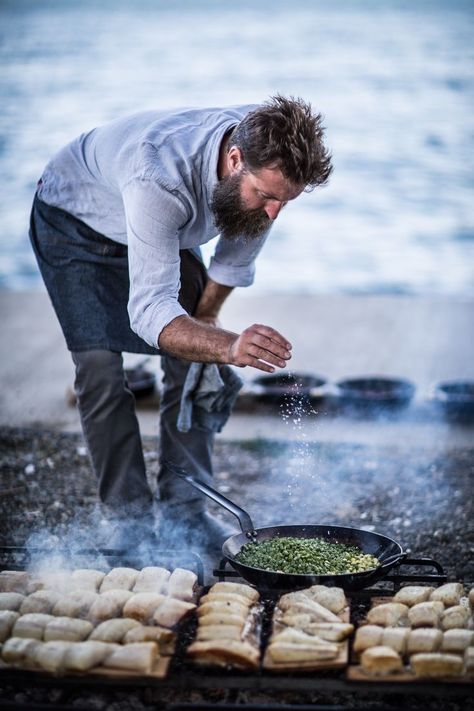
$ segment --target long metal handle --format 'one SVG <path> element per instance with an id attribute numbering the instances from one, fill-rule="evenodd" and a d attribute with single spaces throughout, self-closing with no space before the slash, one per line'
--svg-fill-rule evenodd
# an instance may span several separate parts
<path id="1" fill-rule="evenodd" d="M 165 467 L 220 505 L 238 518 L 241 529 L 249 538 L 254 539 L 256 535 L 253 523 L 248 513 L 243 509 L 201 480 L 197 478 L 180 467 L 168 461 L 163 462 Z"/>

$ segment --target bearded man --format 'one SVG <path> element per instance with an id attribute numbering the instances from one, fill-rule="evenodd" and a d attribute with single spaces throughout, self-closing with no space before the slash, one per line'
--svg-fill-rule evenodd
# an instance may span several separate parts
<path id="1" fill-rule="evenodd" d="M 185 520 L 194 540 L 213 547 L 229 534 L 206 510 L 202 496 L 174 474 L 165 462 L 171 461 L 211 484 L 214 429 L 194 424 L 184 433 L 176 425 L 185 380 L 192 362 L 249 366 L 268 373 L 285 366 L 291 355 L 291 343 L 268 325 L 253 324 L 239 334 L 221 328 L 217 320 L 221 306 L 234 287 L 250 286 L 254 277 L 254 263 L 280 210 L 303 191 L 325 183 L 331 171 L 330 155 L 324 145 L 321 118 L 306 102 L 277 95 L 261 105 L 141 112 L 84 133 L 57 153 L 46 167 L 38 185 L 31 216 L 30 237 L 46 286 L 76 368 L 75 388 L 84 436 L 98 483 L 99 498 L 109 510 L 133 517 L 142 532 L 154 525 L 153 495 L 148 483 L 134 400 L 124 378 L 122 352 L 161 355 L 164 377 L 160 408 L 160 465 L 157 488 L 165 528 Z M 201 260 L 200 246 L 221 234 L 207 272 Z"/>

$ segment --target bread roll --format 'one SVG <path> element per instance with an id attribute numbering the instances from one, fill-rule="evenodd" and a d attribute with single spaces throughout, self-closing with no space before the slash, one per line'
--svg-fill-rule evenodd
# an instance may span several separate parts
<path id="1" fill-rule="evenodd" d="M 381 644 L 384 646 L 388 646 L 402 656 L 406 653 L 407 641 L 410 630 L 407 628 L 398 627 L 393 628 L 389 627 L 384 629 Z"/>
<path id="2" fill-rule="evenodd" d="M 327 641 L 339 642 L 347 638 L 354 630 L 354 626 L 349 623 L 310 623 L 305 626 L 300 627 L 300 625 L 296 624 L 291 626 L 304 630 L 306 633 L 317 636 Z"/>
<path id="3" fill-rule="evenodd" d="M 42 643 L 35 639 L 27 638 L 11 637 L 2 645 L 2 658 L 5 663 L 15 665 L 19 665 L 31 663 L 34 658 L 34 652 Z"/>
<path id="4" fill-rule="evenodd" d="M 464 659 L 465 669 L 466 673 L 470 674 L 474 672 L 474 646 L 470 646 L 465 649 L 464 655 Z"/>
<path id="5" fill-rule="evenodd" d="M 55 619 L 54 616 L 41 613 L 29 613 L 18 618 L 14 625 L 12 632 L 12 636 L 41 640 L 43 639 L 45 627 L 51 621 Z"/>
<path id="6" fill-rule="evenodd" d="M 71 571 L 63 570 L 43 570 L 38 575 L 38 581 L 42 589 L 53 590 L 56 592 L 67 594 L 71 589 Z"/>
<path id="7" fill-rule="evenodd" d="M 197 580 L 197 576 L 194 572 L 181 568 L 176 568 L 172 573 L 168 581 L 167 594 L 171 597 L 189 602 L 193 600 L 194 596 L 194 590 Z"/>
<path id="8" fill-rule="evenodd" d="M 93 603 L 99 598 L 98 594 L 92 591 L 81 590 L 77 590 L 64 596 L 60 597 L 52 609 L 52 614 L 56 616 L 64 616 L 74 618 L 86 618 Z"/>
<path id="9" fill-rule="evenodd" d="M 410 659 L 410 664 L 412 669 L 416 676 L 421 677 L 433 677 L 431 678 L 458 676 L 462 674 L 463 670 L 463 661 L 462 657 L 453 654 L 433 653 L 414 654 Z"/>
<path id="10" fill-rule="evenodd" d="M 410 608 L 408 615 L 409 622 L 412 627 L 439 627 L 441 616 L 444 610 L 444 606 L 442 602 L 438 601 L 430 601 L 417 604 Z"/>
<path id="11" fill-rule="evenodd" d="M 215 664 L 221 666 L 226 666 L 229 664 L 245 667 L 256 668 L 259 666 L 260 652 L 248 642 L 241 642 L 234 640 L 224 639 L 226 640 L 200 641 L 195 641 L 187 648 L 187 655 L 196 662 L 206 664 Z"/>
<path id="12" fill-rule="evenodd" d="M 403 604 L 395 602 L 391 602 L 374 606 L 367 615 L 367 621 L 371 624 L 378 625 L 384 627 L 393 627 L 401 624 L 405 621 L 409 608 Z"/>
<path id="13" fill-rule="evenodd" d="M 102 593 L 109 591 L 124 590 L 131 591 L 135 584 L 139 574 L 138 570 L 132 568 L 122 567 L 117 567 L 108 572 L 105 576 L 100 586 L 99 592 Z"/>
<path id="14" fill-rule="evenodd" d="M 71 588 L 79 590 L 85 590 L 93 592 L 98 592 L 100 586 L 105 576 L 105 572 L 97 570 L 84 568 L 85 569 L 78 569 L 74 570 L 71 576 Z"/>
<path id="15" fill-rule="evenodd" d="M 289 628 L 285 628 L 281 630 L 276 631 L 271 635 L 270 642 L 273 643 L 280 642 L 300 644 L 307 646 L 315 646 L 328 648 L 329 647 L 336 647 L 336 652 L 339 648 L 336 645 L 314 635 L 310 635 L 301 630 Z"/>
<path id="16" fill-rule="evenodd" d="M 141 626 L 136 620 L 124 618 L 106 620 L 99 625 L 90 633 L 90 639 L 110 643 L 121 643 L 128 631 Z"/>
<path id="17" fill-rule="evenodd" d="M 87 614 L 87 618 L 96 623 L 103 620 L 115 618 L 121 616 L 125 604 L 132 595 L 131 591 L 117 589 L 107 591 L 98 595 L 92 604 Z"/>
<path id="18" fill-rule="evenodd" d="M 0 611 L 6 610 L 9 611 L 15 611 L 19 610 L 21 605 L 26 598 L 26 596 L 20 593 L 14 592 L 0 592 Z"/>
<path id="19" fill-rule="evenodd" d="M 244 607 L 248 610 L 254 603 L 247 597 L 241 596 L 237 594 L 227 593 L 214 593 L 210 592 L 200 597 L 199 604 L 202 605 L 208 603 L 214 603 L 218 602 L 225 603 L 230 606 L 235 605 Z"/>
<path id="20" fill-rule="evenodd" d="M 140 625 L 127 631 L 122 641 L 125 644 L 141 642 L 155 642 L 159 647 L 160 653 L 171 653 L 172 651 L 170 646 L 174 643 L 176 636 L 174 632 L 165 628 L 157 626 L 144 626 Z"/>
<path id="21" fill-rule="evenodd" d="M 210 625 L 198 626 L 196 634 L 196 640 L 201 641 L 208 641 L 226 639 L 242 641 L 242 630 L 235 626 L 222 624 L 223 625 Z"/>
<path id="22" fill-rule="evenodd" d="M 466 628 L 471 617 L 470 610 L 467 605 L 456 605 L 448 608 L 441 614 L 440 625 L 443 630 L 447 630 L 455 628 Z"/>
<path id="23" fill-rule="evenodd" d="M 474 608 L 474 588 L 473 588 L 469 591 L 468 596 L 468 600 L 471 607 L 472 608 Z"/>
<path id="24" fill-rule="evenodd" d="M 158 608 L 154 614 L 153 619 L 156 624 L 167 628 L 174 627 L 183 618 L 196 608 L 195 604 L 172 598 L 166 598 Z"/>
<path id="25" fill-rule="evenodd" d="M 43 669 L 52 672 L 58 672 L 64 670 L 64 664 L 67 651 L 75 644 L 72 642 L 55 640 L 53 641 L 49 641 L 39 645 L 35 650 L 34 655 L 34 659 L 37 665 Z"/>
<path id="26" fill-rule="evenodd" d="M 67 670 L 84 672 L 101 664 L 105 659 L 109 655 L 114 651 L 115 645 L 108 644 L 97 640 L 94 641 L 89 640 L 72 644 L 67 650 L 63 662 L 64 668 Z"/>
<path id="27" fill-rule="evenodd" d="M 254 603 L 259 600 L 259 594 L 257 590 L 249 585 L 224 581 L 216 583 L 210 588 L 209 592 L 222 592 L 233 593 L 247 597 Z"/>
<path id="28" fill-rule="evenodd" d="M 443 603 L 445 607 L 455 606 L 459 604 L 461 598 L 464 594 L 464 589 L 462 583 L 451 582 L 453 583 L 446 583 L 433 591 L 430 596 L 430 600 L 435 601 L 439 601 Z"/>
<path id="29" fill-rule="evenodd" d="M 463 653 L 470 645 L 474 644 L 474 633 L 472 630 L 452 628 L 444 632 L 441 647 L 441 651 L 451 653 Z"/>
<path id="30" fill-rule="evenodd" d="M 151 672 L 154 662 L 157 657 L 158 650 L 157 645 L 153 642 L 145 642 L 141 643 L 135 643 L 117 647 L 111 654 L 107 656 L 103 662 L 104 667 L 147 673 Z"/>
<path id="31" fill-rule="evenodd" d="M 248 612 L 248 608 L 246 604 L 241 604 L 219 601 L 210 601 L 199 605 L 197 612 L 198 616 L 201 617 L 208 614 L 216 614 L 237 616 L 243 619 L 246 619 Z"/>
<path id="32" fill-rule="evenodd" d="M 333 613 L 337 614 L 347 607 L 348 603 L 343 589 L 336 587 L 329 587 L 322 585 L 315 585 L 303 591 L 306 596 L 322 605 Z"/>
<path id="33" fill-rule="evenodd" d="M 199 617 L 199 626 L 204 626 L 208 625 L 212 626 L 221 625 L 229 625 L 234 626 L 242 630 L 246 622 L 246 617 L 230 614 L 218 612 L 209 612 Z M 199 614 L 199 607 L 198 612 Z"/>
<path id="34" fill-rule="evenodd" d="M 439 629 L 429 628 L 420 628 L 409 631 L 407 646 L 407 651 L 409 655 L 417 653 L 428 652 L 434 652 L 438 650 L 442 642 L 443 634 Z"/>
<path id="35" fill-rule="evenodd" d="M 168 584 L 170 576 L 170 571 L 162 567 L 150 566 L 142 569 L 139 573 L 133 587 L 133 592 L 138 593 L 143 593 L 143 592 L 159 594 L 167 594 Z"/>
<path id="36" fill-rule="evenodd" d="M 384 675 L 400 671 L 403 666 L 401 656 L 391 648 L 386 646 L 375 646 L 362 651 L 361 660 L 362 669 L 372 675 Z"/>
<path id="37" fill-rule="evenodd" d="M 379 626 L 368 624 L 370 625 L 363 625 L 357 629 L 353 645 L 354 651 L 361 652 L 371 647 L 382 645 L 382 641 L 384 628 Z"/>
<path id="38" fill-rule="evenodd" d="M 332 612 L 316 601 L 311 599 L 304 594 L 304 592 L 299 591 L 285 594 L 278 600 L 278 606 L 281 610 L 286 611 L 291 610 L 295 612 L 305 612 L 311 615 L 315 621 L 328 622 L 340 622 L 340 619 Z"/>
<path id="39" fill-rule="evenodd" d="M 123 616 L 135 619 L 144 624 L 151 622 L 154 614 L 162 603 L 166 599 L 164 595 L 150 592 L 142 592 L 140 593 L 134 593 L 126 602 L 123 609 Z"/>
<path id="40" fill-rule="evenodd" d="M 425 586 L 409 585 L 404 587 L 403 587 L 397 592 L 393 598 L 393 601 L 401 603 L 411 607 L 416 604 L 428 601 L 432 592 L 434 591 L 434 587 Z"/>
<path id="41" fill-rule="evenodd" d="M 80 619 L 74 619 L 66 617 L 55 617 L 45 626 L 43 638 L 46 641 L 58 640 L 78 642 L 86 639 L 93 630 L 93 626 L 89 621 Z"/>
<path id="42" fill-rule="evenodd" d="M 27 595 L 41 587 L 40 583 L 32 579 L 29 573 L 25 571 L 12 571 L 6 570 L 0 572 L 0 592 L 14 592 Z"/>
<path id="43" fill-rule="evenodd" d="M 269 643 L 267 649 L 267 653 L 274 663 L 281 664 L 286 664 L 293 665 L 299 663 L 309 663 L 334 659 L 337 655 L 339 650 L 338 645 L 327 642 L 325 645 L 316 645 L 312 644 L 308 645 L 299 642 L 295 643 L 279 641 Z"/>
<path id="44" fill-rule="evenodd" d="M 39 590 L 24 598 L 20 608 L 20 614 L 37 613 L 42 613 L 51 614 L 54 607 L 60 598 L 61 593 L 51 590 Z"/>
<path id="45" fill-rule="evenodd" d="M 19 617 L 19 613 L 12 610 L 0 610 L 0 643 L 4 642 L 10 635 L 12 630 L 15 623 Z"/>

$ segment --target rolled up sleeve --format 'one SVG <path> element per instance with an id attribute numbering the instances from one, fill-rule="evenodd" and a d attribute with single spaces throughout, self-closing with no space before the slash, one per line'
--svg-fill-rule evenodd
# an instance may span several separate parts
<path id="1" fill-rule="evenodd" d="M 151 181 L 135 180 L 127 185 L 122 192 L 127 226 L 130 287 L 128 310 L 132 330 L 151 346 L 157 347 L 162 329 L 178 316 L 186 315 L 186 311 L 177 303 L 180 286 L 180 263 L 178 230 L 187 220 L 186 212 L 179 198 Z"/>
<path id="2" fill-rule="evenodd" d="M 244 287 L 249 286 L 253 283 L 255 276 L 255 260 L 263 246 L 270 231 L 268 230 L 261 237 L 252 239 L 242 238 L 231 240 L 220 237 L 217 243 L 214 255 L 211 259 L 208 271 L 209 277 L 219 284 L 231 287 Z"/>

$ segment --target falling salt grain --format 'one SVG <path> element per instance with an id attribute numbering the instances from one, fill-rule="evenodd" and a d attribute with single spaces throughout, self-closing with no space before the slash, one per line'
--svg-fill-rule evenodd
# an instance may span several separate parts
<path id="1" fill-rule="evenodd" d="M 34 464 L 28 464 L 24 469 L 24 473 L 27 475 L 31 475 L 35 473 L 36 470 Z"/>
<path id="2" fill-rule="evenodd" d="M 78 446 L 76 449 L 76 451 L 79 456 L 86 456 L 87 454 L 87 448 L 83 446 Z"/>

